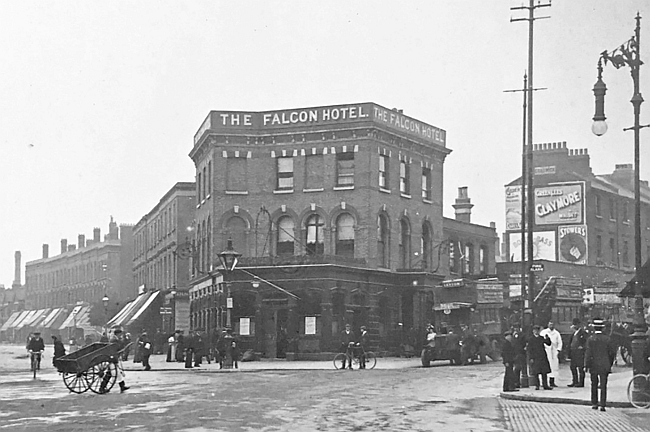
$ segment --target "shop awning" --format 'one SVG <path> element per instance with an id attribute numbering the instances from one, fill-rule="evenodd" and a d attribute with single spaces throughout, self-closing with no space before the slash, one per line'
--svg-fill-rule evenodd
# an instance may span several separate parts
<path id="1" fill-rule="evenodd" d="M 65 313 L 65 310 L 62 308 L 54 308 L 46 315 L 40 323 L 40 327 L 47 329 L 51 327 L 57 319 L 59 317 Z"/>
<path id="2" fill-rule="evenodd" d="M 36 328 L 40 327 L 42 321 L 46 318 L 49 313 L 51 309 L 49 308 L 45 308 L 47 309 L 42 309 L 37 311 L 37 312 L 32 319 L 31 322 L 26 324 L 26 326 Z"/>
<path id="3" fill-rule="evenodd" d="M 76 326 L 76 322 L 83 307 L 82 305 L 78 305 L 73 308 L 73 309 L 63 323 L 59 328 L 59 330 L 63 330 L 69 327 L 74 327 Z"/>
<path id="4" fill-rule="evenodd" d="M 644 298 L 650 298 L 650 260 L 649 258 L 641 268 L 639 272 L 642 292 Z M 637 277 L 635 276 L 628 282 L 619 295 L 621 297 L 634 297 L 636 293 L 635 292 L 635 285 Z"/>
<path id="5" fill-rule="evenodd" d="M 160 293 L 158 289 L 157 291 L 147 292 L 141 294 L 135 299 L 124 306 L 121 311 L 112 318 L 108 323 L 108 327 L 121 326 L 125 327 L 133 323 L 142 316 L 144 312 L 148 309 L 153 302 Z"/>
<path id="6" fill-rule="evenodd" d="M 0 331 L 5 331 L 12 327 L 13 324 L 19 317 L 24 311 L 14 311 L 10 316 L 6 322 L 0 327 Z"/>
<path id="7" fill-rule="evenodd" d="M 447 303 L 441 303 L 433 308 L 436 311 L 453 310 L 455 309 L 468 308 L 472 307 L 472 303 L 460 302 L 451 302 Z"/>
<path id="8" fill-rule="evenodd" d="M 20 329 L 30 322 L 31 322 L 34 316 L 39 311 L 35 310 L 29 310 L 27 314 L 23 317 L 23 319 L 16 323 L 14 326 L 15 329 L 18 330 Z"/>

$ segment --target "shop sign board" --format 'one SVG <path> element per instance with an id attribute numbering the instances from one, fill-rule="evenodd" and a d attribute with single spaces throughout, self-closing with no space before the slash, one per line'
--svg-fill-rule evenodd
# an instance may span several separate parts
<path id="1" fill-rule="evenodd" d="M 503 303 L 503 293 L 504 289 L 502 284 L 498 283 L 480 283 L 480 282 L 476 284 L 477 290 L 477 303 Z"/>
<path id="2" fill-rule="evenodd" d="M 543 260 L 556 261 L 556 250 L 555 231 L 542 231 L 533 233 L 533 260 Z M 507 234 L 508 235 L 509 245 L 510 261 L 514 262 L 521 261 L 521 233 L 512 232 Z"/>
<path id="3" fill-rule="evenodd" d="M 580 224 L 584 222 L 584 182 L 577 183 L 562 183 L 541 187 L 535 188 L 535 226 L 566 224 Z"/>

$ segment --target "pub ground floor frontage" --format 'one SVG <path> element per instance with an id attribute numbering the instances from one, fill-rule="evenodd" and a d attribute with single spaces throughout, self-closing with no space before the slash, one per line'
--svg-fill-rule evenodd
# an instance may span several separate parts
<path id="1" fill-rule="evenodd" d="M 207 275 L 194 281 L 190 294 L 190 328 L 214 338 L 229 324 L 232 328 L 242 351 L 251 350 L 266 358 L 309 358 L 341 350 L 341 333 L 349 323 L 356 336 L 361 326 L 366 326 L 370 335 L 370 346 L 365 348 L 381 353 L 399 354 L 405 345 L 419 346 L 424 335 L 427 323 L 434 321 L 433 287 L 441 282 L 442 276 L 424 272 L 393 272 L 332 264 L 290 266 L 242 267 L 220 276 Z"/>

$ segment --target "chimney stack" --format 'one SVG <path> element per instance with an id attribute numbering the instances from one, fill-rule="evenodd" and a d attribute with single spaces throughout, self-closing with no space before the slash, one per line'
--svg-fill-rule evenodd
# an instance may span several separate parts
<path id="1" fill-rule="evenodd" d="M 49 257 L 49 245 L 47 244 L 43 244 L 42 247 L 42 258 L 44 258 L 44 259 Z"/>
<path id="2" fill-rule="evenodd" d="M 453 206 L 455 210 L 455 219 L 462 222 L 471 223 L 471 210 L 473 206 L 469 197 L 468 196 L 468 187 L 458 187 L 458 199 L 457 197 Z"/>
<path id="3" fill-rule="evenodd" d="M 81 249 L 85 247 L 86 245 L 85 239 L 85 235 L 83 234 L 79 234 L 78 237 L 78 248 Z"/>
<path id="4" fill-rule="evenodd" d="M 72 244 L 68 245 L 68 251 L 71 251 L 69 252 L 76 250 L 76 246 L 75 244 Z"/>
<path id="5" fill-rule="evenodd" d="M 61 239 L 61 254 L 65 253 L 67 251 L 68 247 L 67 243 L 67 239 Z"/>
<path id="6" fill-rule="evenodd" d="M 100 228 L 96 227 L 93 230 L 93 243 L 100 243 L 101 241 L 101 237 L 100 239 L 101 232 Z"/>
<path id="7" fill-rule="evenodd" d="M 13 284 L 13 286 L 20 287 L 21 285 L 21 252 L 19 251 L 15 251 L 15 276 Z"/>

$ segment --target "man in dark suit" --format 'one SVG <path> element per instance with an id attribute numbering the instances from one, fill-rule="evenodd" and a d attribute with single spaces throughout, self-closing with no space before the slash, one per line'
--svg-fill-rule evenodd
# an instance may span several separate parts
<path id="1" fill-rule="evenodd" d="M 515 388 L 521 388 L 521 381 L 522 371 L 527 373 L 526 356 L 526 339 L 523 333 L 517 326 L 512 328 L 512 343 L 515 355 L 514 368 L 514 378 Z"/>
<path id="2" fill-rule="evenodd" d="M 359 341 L 358 343 L 359 347 L 360 359 L 360 369 L 365 369 L 365 360 L 366 362 L 365 353 L 366 349 L 369 345 L 369 334 L 367 330 L 366 326 L 361 326 L 360 329 L 361 333 L 359 337 Z"/>
<path id="3" fill-rule="evenodd" d="M 584 369 L 585 347 L 588 336 L 581 323 L 580 319 L 574 317 L 572 326 L 573 332 L 569 338 L 570 356 L 570 368 L 572 375 L 572 383 L 567 386 L 569 387 L 584 387 L 585 375 Z"/>
<path id="4" fill-rule="evenodd" d="M 591 380 L 591 397 L 592 409 L 598 409 L 599 405 L 601 411 L 605 411 L 607 395 L 608 374 L 611 373 L 611 368 L 616 356 L 616 347 L 611 342 L 609 336 L 603 334 L 604 322 L 601 318 L 594 318 L 593 323 L 594 333 L 588 338 L 586 343 L 584 364 L 585 370 L 590 372 Z M 598 391 L 600 386 L 600 402 L 599 404 Z"/>
<path id="5" fill-rule="evenodd" d="M 538 324 L 533 327 L 533 335 L 528 339 L 526 348 L 530 362 L 529 377 L 535 377 L 536 390 L 540 390 L 540 384 L 539 375 L 542 376 L 541 382 L 543 386 L 544 390 L 552 390 L 552 387 L 549 386 L 547 377 L 551 370 L 546 352 L 545 345 L 551 345 L 551 341 L 548 336 L 544 337 L 540 336 L 540 332 L 541 328 Z"/>
<path id="6" fill-rule="evenodd" d="M 341 332 L 341 348 L 342 352 L 348 353 L 352 357 L 353 353 L 351 348 L 350 343 L 356 343 L 356 338 L 353 331 L 352 332 L 350 323 L 345 325 L 345 330 Z M 341 370 L 345 369 L 346 365 L 346 361 L 344 358 Z M 352 361 L 350 356 L 349 369 L 352 369 Z"/>
<path id="7" fill-rule="evenodd" d="M 509 392 L 517 391 L 515 383 L 514 366 L 516 354 L 513 342 L 513 336 L 511 331 L 506 331 L 504 335 L 504 340 L 501 351 L 502 359 L 505 369 L 503 384 L 503 392 Z"/>

